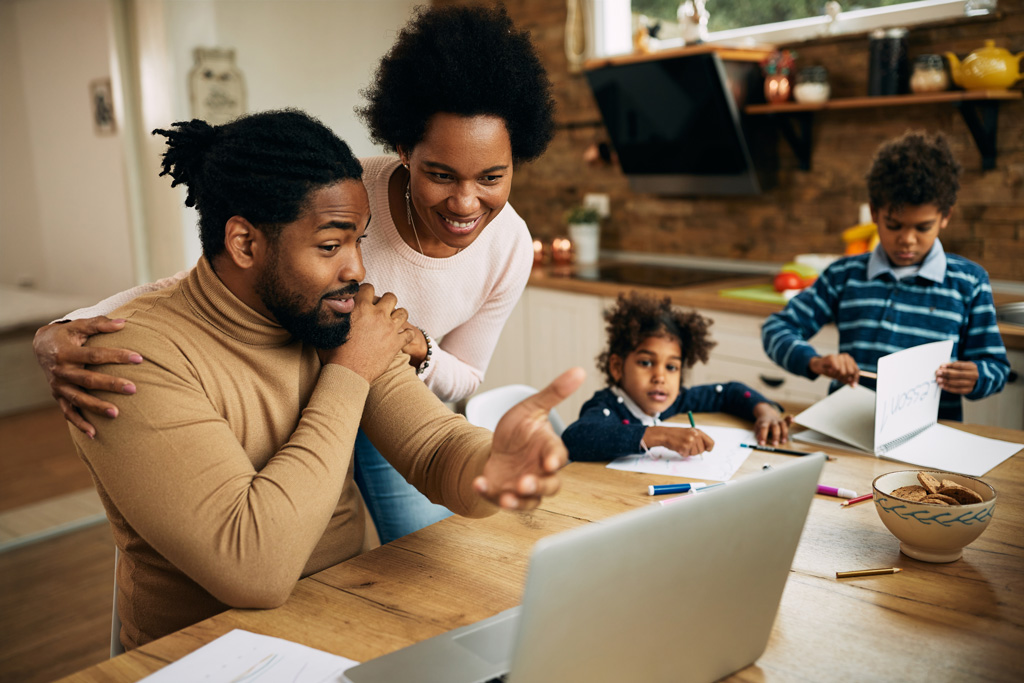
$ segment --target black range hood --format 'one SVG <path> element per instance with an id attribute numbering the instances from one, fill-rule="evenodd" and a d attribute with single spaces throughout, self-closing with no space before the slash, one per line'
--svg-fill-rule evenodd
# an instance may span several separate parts
<path id="1" fill-rule="evenodd" d="M 585 71 L 620 163 L 634 190 L 662 195 L 694 196 L 709 195 L 756 195 L 774 186 L 777 165 L 775 129 L 767 117 L 749 117 L 742 114 L 744 105 L 764 101 L 759 64 L 755 62 L 724 60 L 715 51 L 669 57 L 616 62 Z"/>

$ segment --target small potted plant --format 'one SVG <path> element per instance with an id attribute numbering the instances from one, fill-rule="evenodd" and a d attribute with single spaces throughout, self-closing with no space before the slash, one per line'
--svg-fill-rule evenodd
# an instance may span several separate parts
<path id="1" fill-rule="evenodd" d="M 598 259 L 600 231 L 599 225 L 600 213 L 596 208 L 589 206 L 577 206 L 569 211 L 566 216 L 569 233 L 577 263 L 582 264 L 594 264 Z"/>

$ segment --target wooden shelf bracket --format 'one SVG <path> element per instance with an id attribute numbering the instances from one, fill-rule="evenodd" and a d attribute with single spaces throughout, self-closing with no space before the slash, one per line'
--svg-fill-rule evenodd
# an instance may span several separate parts
<path id="1" fill-rule="evenodd" d="M 991 170 L 996 168 L 998 116 L 1000 102 L 996 100 L 965 100 L 954 104 L 962 116 L 970 132 L 981 155 L 982 165 L 982 170 Z"/>
<path id="2" fill-rule="evenodd" d="M 774 113 L 770 117 L 789 145 L 797 158 L 800 169 L 806 171 L 811 169 L 813 118 L 813 112 L 807 111 L 798 111 L 800 112 Z"/>

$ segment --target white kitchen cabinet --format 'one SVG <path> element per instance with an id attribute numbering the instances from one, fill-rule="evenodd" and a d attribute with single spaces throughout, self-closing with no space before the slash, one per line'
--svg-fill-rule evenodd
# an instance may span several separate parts
<path id="1" fill-rule="evenodd" d="M 476 393 L 511 384 L 529 384 L 526 336 L 526 314 L 529 289 L 527 289 L 511 313 L 498 340 L 483 381 Z"/>
<path id="2" fill-rule="evenodd" d="M 529 384 L 538 388 L 545 386 L 562 372 L 574 366 L 582 366 L 586 371 L 586 379 L 580 388 L 555 409 L 567 424 L 576 420 L 583 404 L 597 391 L 605 386 L 605 381 L 595 368 L 595 360 L 604 348 L 605 340 L 603 309 L 606 301 L 600 297 L 539 288 L 528 288 L 526 320 L 528 370 Z"/>
<path id="3" fill-rule="evenodd" d="M 576 420 L 583 403 L 606 385 L 605 378 L 596 368 L 596 359 L 606 344 L 606 335 L 603 311 L 615 304 L 614 298 L 566 292 L 529 286 L 505 326 L 480 391 L 510 384 L 527 384 L 540 389 L 566 368 L 578 365 L 587 370 L 587 378 L 582 387 L 558 407 L 558 413 L 568 423 Z M 764 354 L 759 337 L 763 317 L 702 309 L 701 314 L 713 319 L 712 334 L 717 344 L 712 351 L 708 364 L 699 364 L 688 372 L 684 380 L 687 385 L 732 381 L 741 381 L 780 403 L 790 411 L 797 411 L 828 394 L 828 379 L 820 378 L 814 382 L 791 374 L 776 365 Z M 838 345 L 835 330 L 829 326 L 813 340 L 822 353 L 833 352 Z"/>
<path id="4" fill-rule="evenodd" d="M 692 385 L 732 381 L 741 382 L 779 403 L 789 412 L 795 413 L 827 395 L 830 379 L 823 377 L 812 380 L 791 373 L 774 363 L 764 352 L 761 340 L 761 327 L 764 317 L 704 309 L 698 312 L 715 322 L 711 328 L 712 337 L 718 344 L 711 350 L 709 362 L 705 365 L 699 364 L 692 369 L 685 383 Z M 833 325 L 824 327 L 811 341 L 820 354 L 835 353 L 838 347 L 838 334 Z"/>
<path id="5" fill-rule="evenodd" d="M 525 384 L 541 389 L 562 372 L 574 366 L 581 366 L 588 372 L 584 385 L 555 409 L 567 424 L 576 420 L 583 403 L 605 385 L 603 377 L 596 371 L 595 360 L 604 347 L 603 307 L 610 302 L 599 297 L 528 286 L 505 326 L 479 392 L 510 384 Z"/>
<path id="6" fill-rule="evenodd" d="M 561 372 L 577 364 L 587 370 L 587 379 L 582 387 L 556 410 L 567 424 L 575 420 L 583 403 L 607 383 L 594 362 L 606 343 L 603 311 L 614 304 L 615 299 L 528 286 L 504 329 L 480 391 L 508 384 L 527 384 L 541 389 Z M 760 330 L 764 317 L 703 309 L 700 313 L 715 321 L 710 331 L 717 344 L 712 350 L 708 364 L 699 364 L 685 374 L 684 381 L 687 386 L 730 381 L 742 382 L 781 404 L 789 413 L 794 414 L 827 395 L 830 380 L 822 376 L 813 381 L 790 373 L 772 362 L 763 351 Z M 1017 378 L 1000 393 L 980 401 L 965 401 L 965 421 L 974 424 L 1024 429 L 1024 351 L 1012 350 L 1008 354 Z M 829 324 L 810 341 L 821 354 L 834 353 L 838 350 L 838 332 Z"/>
<path id="7" fill-rule="evenodd" d="M 1019 429 L 1024 429 L 1024 351 L 1009 350 L 1007 354 L 1012 371 L 1011 380 L 1007 382 L 1002 392 L 978 401 L 963 400 L 965 423 Z"/>

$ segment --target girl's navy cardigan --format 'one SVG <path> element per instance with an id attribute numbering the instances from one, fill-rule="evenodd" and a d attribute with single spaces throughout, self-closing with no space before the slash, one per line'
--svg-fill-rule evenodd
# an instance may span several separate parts
<path id="1" fill-rule="evenodd" d="M 602 389 L 583 405 L 579 419 L 565 429 L 562 438 L 567 447 L 571 461 L 607 461 L 623 456 L 643 452 L 640 443 L 646 428 L 610 389 Z M 778 406 L 756 391 L 738 382 L 683 387 L 674 403 L 658 416 L 662 420 L 687 411 L 702 412 L 723 412 L 748 420 L 754 420 L 753 408 L 760 402 Z"/>

